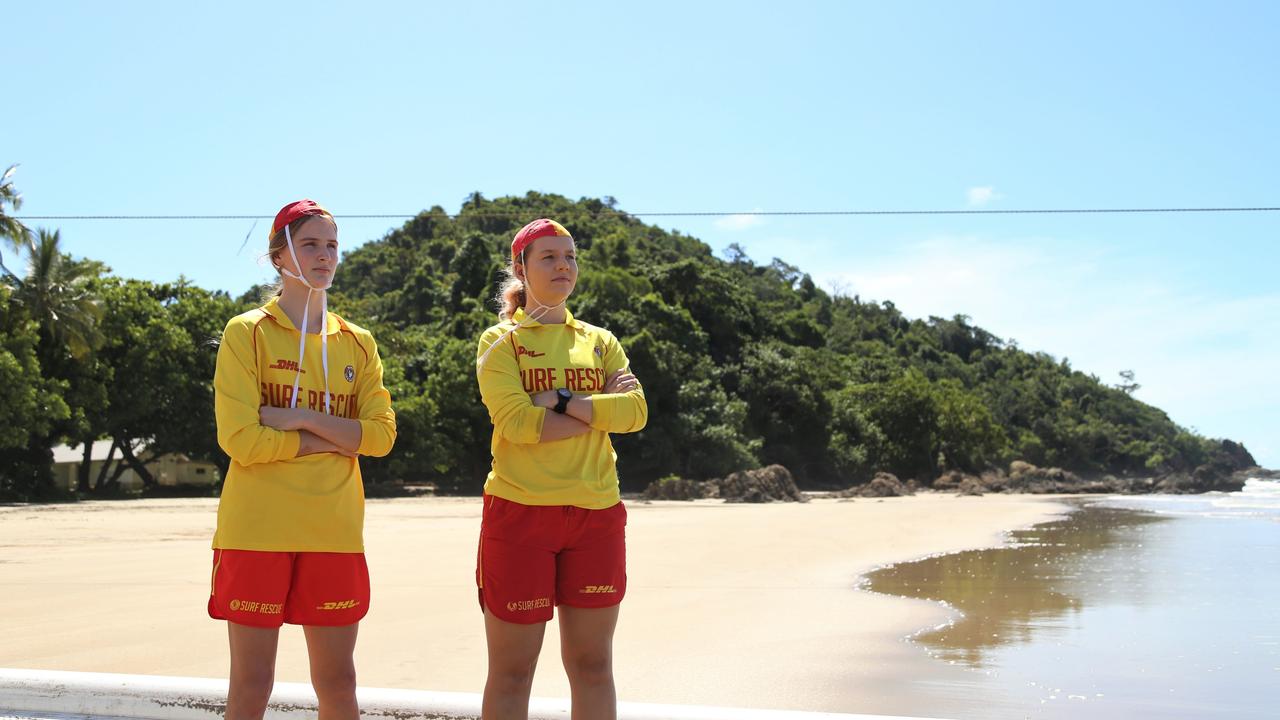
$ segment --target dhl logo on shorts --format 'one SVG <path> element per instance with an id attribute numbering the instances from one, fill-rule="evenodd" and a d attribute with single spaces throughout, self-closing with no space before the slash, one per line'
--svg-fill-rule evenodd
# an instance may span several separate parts
<path id="1" fill-rule="evenodd" d="M 263 602 L 232 599 L 229 604 L 230 611 L 266 614 L 281 614 L 283 610 L 283 603 L 265 603 Z"/>
<path id="2" fill-rule="evenodd" d="M 618 589 L 613 585 L 586 585 L 580 591 L 580 593 L 589 594 L 601 594 L 616 593 Z"/>
<path id="3" fill-rule="evenodd" d="M 350 609 L 360 605 L 360 601 L 352 599 L 353 600 L 326 602 L 316 607 L 316 609 L 325 611 Z"/>
<path id="4" fill-rule="evenodd" d="M 551 607 L 550 597 L 544 597 L 528 600 L 508 602 L 506 607 L 510 612 L 531 610 L 541 608 Z"/>

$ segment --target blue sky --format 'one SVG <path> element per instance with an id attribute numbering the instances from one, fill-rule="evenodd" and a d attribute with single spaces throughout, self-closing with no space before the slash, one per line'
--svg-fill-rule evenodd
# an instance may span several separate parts
<path id="1" fill-rule="evenodd" d="M 1280 5 L 1265 2 L 987 3 L 408 3 L 149 3 L 43 2 L 7 7 L 5 110 L 0 115 L 0 164 L 18 162 L 25 214 L 273 214 L 285 201 L 309 195 L 341 213 L 412 213 L 436 203 L 454 211 L 472 190 L 490 197 L 539 190 L 575 197 L 612 195 L 630 212 L 1280 205 L 1280 94 L 1274 90 Z M 1135 370 L 1142 397 L 1204 434 L 1242 439 L 1264 465 L 1280 468 L 1280 242 L 1280 213 L 1194 215 L 991 216 L 662 219 L 659 224 L 695 235 L 718 249 L 737 241 L 759 262 L 781 256 L 832 288 L 894 302 L 911 316 L 969 314 L 977 324 L 1116 383 L 1119 370 Z M 202 285 L 238 293 L 267 274 L 257 261 L 265 225 L 239 250 L 252 222 L 34 222 L 60 228 L 71 252 L 104 260 L 120 274 L 165 281 L 183 274 Z M 383 234 L 395 221 L 344 221 L 340 239 L 350 247 Z"/>

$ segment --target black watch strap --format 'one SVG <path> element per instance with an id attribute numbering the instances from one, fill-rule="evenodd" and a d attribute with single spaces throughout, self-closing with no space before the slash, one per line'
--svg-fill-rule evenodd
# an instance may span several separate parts
<path id="1" fill-rule="evenodd" d="M 569 390 L 562 388 L 557 390 L 558 401 L 552 410 L 558 414 L 564 414 L 566 410 L 569 401 L 572 399 L 573 395 Z"/>

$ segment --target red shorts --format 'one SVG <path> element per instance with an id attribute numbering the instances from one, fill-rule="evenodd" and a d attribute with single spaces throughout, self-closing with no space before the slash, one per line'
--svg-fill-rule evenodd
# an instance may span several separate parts
<path id="1" fill-rule="evenodd" d="M 587 608 L 611 607 L 620 603 L 626 591 L 625 548 L 626 509 L 622 503 L 598 511 L 569 506 L 529 506 L 485 495 L 476 576 L 481 606 L 503 621 L 525 624 L 545 622 L 553 617 L 553 605 Z"/>
<path id="2" fill-rule="evenodd" d="M 318 626 L 342 626 L 354 624 L 367 614 L 370 598 L 370 583 L 364 553 L 292 552 L 275 552 L 222 549 L 215 549 L 208 613 L 213 618 L 256 627 L 279 627 L 283 623 Z"/>

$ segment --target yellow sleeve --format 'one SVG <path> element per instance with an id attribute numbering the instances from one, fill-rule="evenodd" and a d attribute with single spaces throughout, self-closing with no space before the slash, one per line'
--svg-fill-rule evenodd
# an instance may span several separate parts
<path id="1" fill-rule="evenodd" d="M 297 431 L 283 431 L 261 425 L 259 421 L 261 398 L 252 335 L 255 331 L 253 325 L 238 318 L 231 321 L 224 331 L 217 357 L 214 383 L 217 436 L 219 445 L 235 462 L 244 465 L 277 461 L 296 457 L 301 437 Z"/>
<path id="2" fill-rule="evenodd" d="M 536 444 L 540 441 L 547 410 L 534 405 L 530 396 L 524 389 L 510 334 L 492 349 L 483 366 L 476 368 L 480 393 L 496 432 L 503 439 L 516 444 Z M 477 352 L 478 361 L 502 335 L 505 330 L 501 325 L 482 333 Z"/>
<path id="3" fill-rule="evenodd" d="M 594 429 L 611 433 L 625 433 L 636 432 L 644 428 L 647 423 L 647 403 L 642 386 L 638 383 L 636 389 L 626 393 L 614 394 L 600 394 L 592 396 L 592 419 L 590 426 Z M 611 333 L 606 336 L 604 353 L 605 373 L 608 375 L 629 366 L 629 362 L 618 340 Z"/>
<path id="4" fill-rule="evenodd" d="M 357 454 L 380 457 L 387 455 L 393 447 L 397 434 L 395 414 L 391 407 L 391 397 L 383 382 L 383 366 L 374 340 L 370 334 L 367 341 L 370 349 L 369 362 L 361 373 L 357 387 L 358 419 L 362 432 Z"/>

